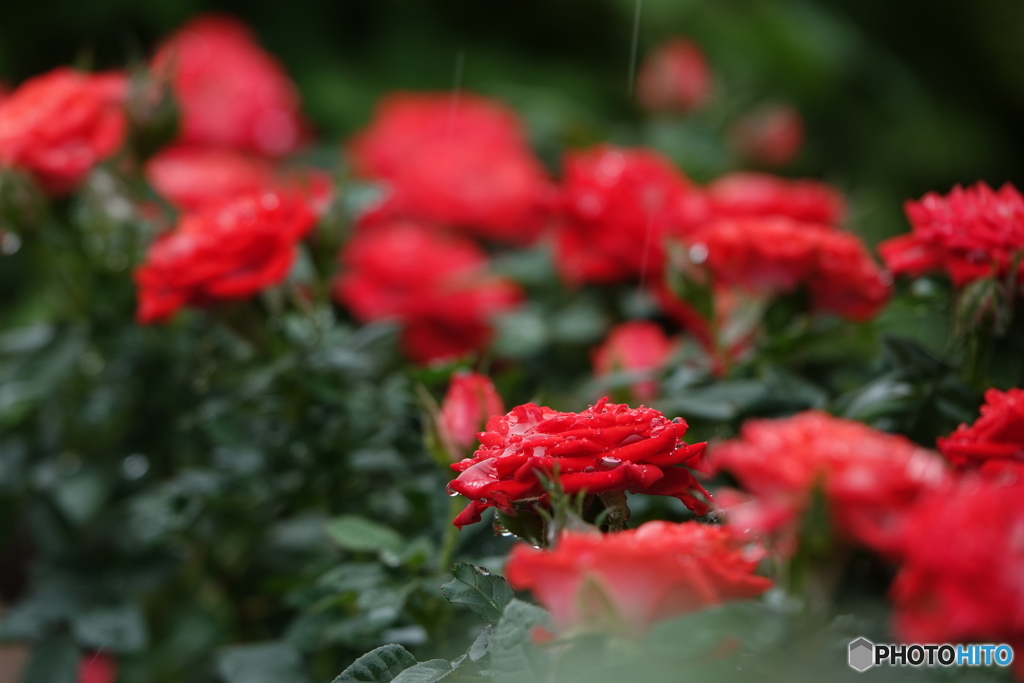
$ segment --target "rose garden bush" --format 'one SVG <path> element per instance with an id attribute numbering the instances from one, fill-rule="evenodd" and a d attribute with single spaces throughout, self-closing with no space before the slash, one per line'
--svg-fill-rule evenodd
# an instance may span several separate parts
<path id="1" fill-rule="evenodd" d="M 362 130 L 338 148 L 318 141 L 285 68 L 236 19 L 200 16 L 161 43 L 146 66 L 96 73 L 63 68 L 26 80 L 0 99 L 0 531 L 2 546 L 0 638 L 32 647 L 23 680 L 105 682 L 426 681 L 799 680 L 842 679 L 848 641 L 1003 642 L 1024 648 L 1024 420 L 1021 316 L 1015 315 L 1024 250 L 1024 199 L 1012 185 L 942 188 L 907 203 L 908 232 L 871 249 L 847 224 L 847 200 L 822 180 L 775 175 L 799 153 L 804 124 L 789 105 L 746 111 L 733 122 L 739 158 L 760 168 L 695 180 L 655 148 L 593 140 L 540 161 L 528 125 L 503 101 L 462 91 L 388 94 Z M 699 46 L 679 38 L 650 53 L 639 69 L 636 100 L 662 125 L 675 126 L 715 105 L 713 75 Z M 1011 677 L 1006 671 L 873 671 L 880 678 Z M 907 329 L 921 310 L 940 338 Z"/>

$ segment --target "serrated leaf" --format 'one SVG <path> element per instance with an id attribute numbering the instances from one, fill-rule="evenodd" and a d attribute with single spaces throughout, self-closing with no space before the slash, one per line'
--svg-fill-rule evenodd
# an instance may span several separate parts
<path id="1" fill-rule="evenodd" d="M 391 683 L 434 683 L 447 677 L 455 671 L 449 661 L 441 659 L 436 659 L 425 662 L 419 663 L 401 672 L 393 679 Z"/>
<path id="2" fill-rule="evenodd" d="M 230 647 L 220 650 L 217 657 L 217 672 L 225 683 L 300 683 L 307 680 L 304 674 L 301 656 L 295 648 L 282 642 L 263 643 Z"/>
<path id="3" fill-rule="evenodd" d="M 361 656 L 335 679 L 332 683 L 390 683 L 404 670 L 417 665 L 415 658 L 400 645 L 390 644 L 375 649 Z"/>
<path id="4" fill-rule="evenodd" d="M 325 528 L 329 536 L 342 548 L 353 551 L 387 552 L 397 557 L 402 553 L 404 543 L 400 534 L 391 528 L 355 515 L 344 515 L 328 521 Z"/>
<path id="5" fill-rule="evenodd" d="M 549 622 L 547 612 L 541 608 L 513 598 L 508 604 L 501 619 L 498 623 L 491 644 L 491 673 L 494 683 L 537 683 L 546 679 L 547 665 L 544 654 L 532 644 L 532 630 L 538 626 L 547 626 Z"/>
<path id="6" fill-rule="evenodd" d="M 461 561 L 452 568 L 453 580 L 441 586 L 442 592 L 450 602 L 465 605 L 490 622 L 497 622 L 501 617 L 506 606 L 514 596 L 513 590 L 503 577 L 490 574 L 486 570 Z"/>

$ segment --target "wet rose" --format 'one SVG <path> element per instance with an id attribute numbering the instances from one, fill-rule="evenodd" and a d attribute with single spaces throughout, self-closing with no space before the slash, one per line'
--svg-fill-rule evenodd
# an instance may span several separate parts
<path id="1" fill-rule="evenodd" d="M 778 420 L 750 420 L 745 423 L 738 438 L 711 447 L 708 459 L 713 472 L 727 472 L 735 478 L 746 496 L 725 495 L 723 504 L 730 519 L 736 526 L 778 538 L 782 552 L 792 552 L 800 515 L 809 507 L 815 487 L 821 486 L 835 530 L 847 539 L 880 552 L 891 553 L 898 546 L 900 518 L 927 493 L 944 485 L 950 477 L 940 457 L 902 437 L 881 432 L 858 422 L 836 418 L 822 412 L 810 411 Z"/>
<path id="2" fill-rule="evenodd" d="M 680 524 L 652 520 L 636 529 L 609 534 L 564 531 L 553 550 L 539 550 L 523 544 L 515 546 L 506 566 L 506 576 L 516 590 L 529 590 L 550 613 L 559 631 L 612 630 L 635 638 L 644 634 L 654 623 L 729 601 L 754 598 L 772 586 L 771 581 L 754 573 L 764 551 L 737 536 L 729 527 L 687 522 Z"/>
<path id="3" fill-rule="evenodd" d="M 555 192 L 543 169 L 528 145 L 526 134 L 513 111 L 495 101 L 463 93 L 437 94 L 391 94 L 380 103 L 369 126 L 353 139 L 347 148 L 358 175 L 385 183 L 385 198 L 361 218 L 365 224 L 398 219 L 413 219 L 459 229 L 475 236 L 523 245 L 532 241 L 546 224 Z"/>
<path id="4" fill-rule="evenodd" d="M 22 83 L 0 106 L 0 166 L 20 169 L 30 173 L 44 190 L 53 195 L 61 195 L 72 191 L 95 165 L 114 154 L 123 144 L 126 128 L 126 118 L 122 107 L 127 81 L 122 75 L 113 73 L 89 74 L 62 67 Z"/>
<path id="5" fill-rule="evenodd" d="M 556 478 L 562 489 L 570 495 L 583 491 L 593 494 L 626 491 L 676 497 L 698 514 L 706 513 L 709 496 L 687 467 L 701 468 L 705 443 L 687 444 L 681 440 L 688 427 L 680 417 L 670 421 L 660 411 L 643 407 L 634 409 L 624 404 L 611 404 L 604 399 L 580 413 L 561 412 L 532 404 L 519 405 L 506 415 L 492 417 L 478 437 L 481 445 L 472 457 L 451 465 L 460 475 L 449 485 L 449 491 L 470 498 L 469 506 L 453 522 L 460 527 L 479 521 L 483 510 L 491 506 L 511 516 L 517 515 L 516 503 L 534 503 L 546 495 L 543 478 Z"/>
<path id="6" fill-rule="evenodd" d="M 654 376 L 665 364 L 678 348 L 678 344 L 669 338 L 660 326 L 650 321 L 630 321 L 614 327 L 600 347 L 594 350 L 592 357 L 595 375 L 600 378 L 619 372 L 624 372 L 641 378 L 631 384 L 631 389 L 637 399 L 648 402 L 658 394 L 658 384 Z"/>
<path id="7" fill-rule="evenodd" d="M 481 248 L 468 239 L 443 233 L 434 228 L 411 222 L 395 222 L 359 231 L 339 255 L 343 270 L 334 287 L 335 297 L 361 321 L 394 320 L 402 324 L 402 345 L 409 357 L 419 362 L 453 358 L 484 349 L 493 337 L 492 318 L 517 306 L 523 297 L 519 287 L 512 281 L 489 274 L 487 257 Z"/>
<path id="8" fill-rule="evenodd" d="M 650 53 L 644 61 L 637 76 L 636 88 L 638 101 L 645 110 L 653 112 L 666 111 L 688 112 L 702 106 L 710 97 L 712 86 L 712 76 L 703 52 L 694 42 L 681 38 L 674 38 Z"/>
<path id="9" fill-rule="evenodd" d="M 194 19 L 174 33 L 158 50 L 151 61 L 154 73 L 170 82 L 179 107 L 181 120 L 179 142 L 189 144 L 231 147 L 269 156 L 281 156 L 295 150 L 302 141 L 305 125 L 301 115 L 299 94 L 279 61 L 261 48 L 246 25 L 230 17 L 209 15 Z"/>
<path id="10" fill-rule="evenodd" d="M 693 191 L 691 184 L 670 162 L 653 151 L 602 145 L 585 151 L 568 153 L 565 160 L 562 193 L 562 211 L 557 230 L 557 267 L 563 278 L 571 284 L 624 282 L 643 276 L 656 277 L 663 265 L 663 239 L 679 217 L 683 205 Z"/>
<path id="11" fill-rule="evenodd" d="M 996 192 L 982 181 L 966 189 L 956 185 L 948 195 L 942 196 L 931 191 L 918 201 L 907 201 L 905 210 L 912 227 L 911 233 L 892 238 L 879 245 L 879 253 L 891 272 L 915 277 L 932 272 L 946 272 L 957 287 L 988 276 L 1005 276 L 1018 263 L 1024 251 L 1024 197 L 1008 182 Z"/>
<path id="12" fill-rule="evenodd" d="M 845 200 L 837 190 L 819 181 L 806 179 L 790 180 L 764 173 L 738 172 L 722 176 L 707 186 L 704 193 L 707 200 L 709 217 L 722 218 L 781 216 L 799 221 L 829 225 L 836 225 L 842 223 L 845 213 Z"/>
<path id="13" fill-rule="evenodd" d="M 937 444 L 940 451 L 957 468 L 963 470 L 979 469 L 983 472 L 994 475 L 1002 473 L 1015 477 L 1024 474 L 1024 389 L 1012 388 L 1005 392 L 990 388 L 985 394 L 985 403 L 981 406 L 979 418 L 971 425 L 962 424 L 949 436 L 939 438 Z"/>
<path id="14" fill-rule="evenodd" d="M 138 288 L 138 320 L 144 323 L 165 322 L 184 306 L 206 307 L 218 302 L 245 299 L 285 279 L 297 255 L 299 242 L 315 224 L 315 216 L 302 198 L 276 191 L 267 191 L 238 197 L 183 216 L 175 230 L 157 239 L 148 250 L 145 263 L 136 270 L 135 277 Z"/>
<path id="15" fill-rule="evenodd" d="M 476 442 L 476 434 L 483 429 L 490 418 L 505 413 L 504 404 L 493 383 L 488 377 L 474 372 L 458 372 L 453 375 L 447 392 L 441 404 L 438 428 L 441 439 L 452 460 L 460 460 Z"/>

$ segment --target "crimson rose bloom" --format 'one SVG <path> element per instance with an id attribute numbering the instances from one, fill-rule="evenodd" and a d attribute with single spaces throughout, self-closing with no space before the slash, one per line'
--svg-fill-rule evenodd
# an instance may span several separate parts
<path id="1" fill-rule="evenodd" d="M 983 473 L 997 474 L 1003 471 L 1024 473 L 1024 454 L 1024 389 L 1013 388 L 1005 392 L 990 388 L 985 394 L 985 404 L 980 408 L 981 416 L 971 425 L 961 424 L 950 436 L 938 439 L 938 449 L 959 469 L 981 469 Z"/>
<path id="2" fill-rule="evenodd" d="M 569 153 L 565 159 L 565 176 L 562 191 L 562 216 L 559 224 L 557 266 L 564 279 L 571 284 L 623 282 L 650 273 L 659 273 L 663 262 L 663 238 L 684 210 L 684 206 L 694 192 L 688 180 L 665 159 L 653 151 L 642 149 L 626 149 L 602 145 L 586 151 Z"/>
<path id="3" fill-rule="evenodd" d="M 889 280 L 873 261 L 865 247 L 856 236 L 836 230 L 821 224 L 803 223 L 780 217 L 717 220 L 706 224 L 686 236 L 691 260 L 708 268 L 715 284 L 724 287 L 736 287 L 761 296 L 789 292 L 804 284 L 810 292 L 812 309 L 832 312 L 855 321 L 869 320 L 886 304 L 891 292 Z"/>
<path id="4" fill-rule="evenodd" d="M 543 226 L 553 198 L 553 188 L 530 149 L 525 134 L 514 112 L 497 102 L 469 94 L 424 94 L 400 93 L 387 96 L 378 107 L 370 126 L 353 139 L 348 147 L 355 169 L 361 176 L 386 181 L 388 193 L 382 203 L 362 218 L 366 224 L 402 218 L 420 220 L 463 229 L 480 237 L 514 243 L 532 242 Z"/>
<path id="5" fill-rule="evenodd" d="M 486 424 L 491 417 L 505 412 L 503 401 L 489 378 L 481 374 L 470 372 L 460 372 L 453 375 L 447 392 L 441 404 L 439 424 L 440 437 L 453 460 L 459 460 L 476 441 L 476 435 Z"/>
<path id="6" fill-rule="evenodd" d="M 898 544 L 898 521 L 924 494 L 943 485 L 949 478 L 941 458 L 900 436 L 883 433 L 858 422 L 836 418 L 822 412 L 809 411 L 785 419 L 748 421 L 743 425 L 740 438 L 721 443 L 710 450 L 709 463 L 713 472 L 728 471 L 753 499 L 728 511 L 732 523 L 757 533 L 779 534 L 784 552 L 791 550 L 799 515 L 808 507 L 814 486 L 822 486 L 836 530 L 845 537 L 883 553 L 890 553 Z"/>
<path id="7" fill-rule="evenodd" d="M 182 217 L 176 230 L 157 239 L 149 248 L 146 261 L 135 273 L 139 303 L 137 318 L 142 324 L 169 320 L 183 305 L 206 306 L 221 300 L 244 299 L 284 280 L 297 254 L 297 244 L 314 225 L 315 217 L 302 198 L 276 191 L 241 196 Z"/>
<path id="8" fill-rule="evenodd" d="M 680 418 L 670 422 L 660 411 L 643 407 L 632 409 L 624 404 L 610 404 L 605 397 L 581 413 L 565 413 L 530 403 L 516 407 L 506 415 L 492 417 L 478 436 L 481 446 L 472 457 L 451 465 L 460 475 L 449 484 L 449 490 L 471 499 L 470 505 L 453 521 L 458 528 L 479 521 L 483 510 L 492 506 L 514 517 L 516 502 L 538 499 L 546 493 L 538 473 L 557 478 L 566 493 L 625 491 L 677 497 L 698 515 L 708 511 L 707 503 L 695 495 L 711 498 L 687 468 L 676 465 L 701 468 L 706 443 L 686 444 L 681 441 L 688 425 Z"/>
<path id="9" fill-rule="evenodd" d="M 647 377 L 634 383 L 631 388 L 637 398 L 643 401 L 649 401 L 657 395 L 658 389 L 657 381 L 650 376 L 662 368 L 676 350 L 678 345 L 666 335 L 662 328 L 653 322 L 645 321 L 630 321 L 614 327 L 603 344 L 592 353 L 595 374 L 599 377 L 620 371 L 641 374 Z"/>
<path id="10" fill-rule="evenodd" d="M 0 104 L 0 167 L 14 167 L 30 172 L 43 189 L 53 195 L 65 194 L 71 191 L 97 163 L 110 156 L 120 148 L 125 137 L 126 120 L 122 105 L 126 89 L 126 79 L 118 73 L 88 74 L 63 67 L 26 81 Z"/>
<path id="11" fill-rule="evenodd" d="M 804 140 L 804 122 L 798 110 L 789 105 L 779 104 L 760 107 L 739 119 L 730 129 L 730 138 L 736 149 L 746 158 L 771 167 L 784 166 L 794 159 L 799 152 Z"/>
<path id="12" fill-rule="evenodd" d="M 1006 275 L 1014 260 L 1024 249 L 1024 198 L 1009 182 L 996 192 L 982 181 L 967 189 L 956 186 L 947 197 L 928 192 L 920 201 L 906 201 L 905 210 L 912 226 L 912 233 L 888 239 L 879 246 L 879 252 L 887 266 L 895 274 L 906 274 L 916 277 L 932 271 L 946 271 L 956 286 L 962 286 L 972 281 L 992 275 Z"/>
<path id="13" fill-rule="evenodd" d="M 295 150 L 301 141 L 305 125 L 301 116 L 299 94 L 280 63 L 257 44 L 248 28 L 233 18 L 222 16 L 204 16 L 190 22 L 180 29 L 161 46 L 152 60 L 153 71 L 169 79 L 181 111 L 181 143 L 232 147 L 272 156 L 280 156 Z"/>
<path id="14" fill-rule="evenodd" d="M 698 108 L 706 102 L 711 93 L 712 79 L 705 57 L 697 45 L 687 39 L 673 38 L 646 57 L 637 76 L 637 97 L 642 107 L 649 111 L 672 111 L 687 112 Z"/>
<path id="15" fill-rule="evenodd" d="M 972 478 L 951 489 L 932 495 L 908 513 L 903 522 L 903 541 L 900 570 L 890 588 L 895 610 L 895 631 L 903 641 L 922 643 L 967 642 L 1008 643 L 1019 653 L 1024 647 L 1024 527 L 1024 485 L 1002 486 Z M 1014 664 L 1018 677 L 1024 676 L 1024 661 L 1018 655 Z"/>
<path id="16" fill-rule="evenodd" d="M 826 184 L 813 180 L 789 180 L 768 174 L 749 172 L 738 172 L 723 176 L 708 185 L 705 191 L 710 218 L 730 218 L 764 216 L 781 216 L 804 222 L 834 225 L 841 223 L 845 213 L 845 201 L 840 193 Z"/>
<path id="17" fill-rule="evenodd" d="M 110 656 L 100 652 L 83 655 L 79 661 L 77 683 L 114 683 L 117 677 L 117 662 Z"/>
<path id="18" fill-rule="evenodd" d="M 493 335 L 488 319 L 517 305 L 523 297 L 516 283 L 487 274 L 487 258 L 481 248 L 468 239 L 444 234 L 418 223 L 394 222 L 358 232 L 338 256 L 346 269 L 335 283 L 335 297 L 363 321 L 394 319 L 403 324 L 402 341 L 406 354 L 419 362 L 456 357 L 485 347 Z"/>
<path id="19" fill-rule="evenodd" d="M 764 552 L 740 538 L 729 527 L 687 522 L 679 524 L 652 520 L 636 529 L 607 534 L 565 531 L 554 550 L 540 550 L 520 543 L 513 549 L 506 566 L 506 576 L 514 589 L 531 591 L 550 612 L 557 628 L 564 630 L 575 628 L 582 630 L 617 627 L 629 634 L 642 635 L 656 622 L 729 601 L 754 598 L 772 586 L 771 580 L 753 574 Z"/>
<path id="20" fill-rule="evenodd" d="M 327 173 L 306 169 L 291 171 L 282 171 L 265 158 L 228 148 L 181 146 L 174 146 L 163 150 L 146 162 L 145 171 L 147 179 L 158 193 L 182 210 L 196 210 L 207 205 L 225 201 L 237 196 L 275 188 L 306 196 L 315 212 L 320 215 L 330 202 L 332 194 L 331 181 Z"/>

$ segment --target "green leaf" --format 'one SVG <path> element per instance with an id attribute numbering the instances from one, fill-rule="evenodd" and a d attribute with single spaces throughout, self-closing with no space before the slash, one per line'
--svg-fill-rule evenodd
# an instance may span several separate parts
<path id="1" fill-rule="evenodd" d="M 400 534 L 391 528 L 355 515 L 344 515 L 328 521 L 325 528 L 329 536 L 342 548 L 353 551 L 368 551 L 389 554 L 396 558 L 402 555 L 404 543 Z"/>
<path id="2" fill-rule="evenodd" d="M 303 664 L 300 654 L 295 648 L 280 642 L 263 643 L 222 648 L 217 655 L 217 670 L 224 683 L 296 683 L 307 680 L 303 672 Z"/>
<path id="3" fill-rule="evenodd" d="M 405 670 L 418 665 L 415 659 L 402 645 L 390 644 L 375 649 L 361 656 L 335 679 L 332 683 L 389 683 Z"/>
<path id="4" fill-rule="evenodd" d="M 80 654 L 78 649 L 72 639 L 66 635 L 58 635 L 44 641 L 34 649 L 33 655 L 20 683 L 76 683 L 78 676 L 78 662 Z"/>
<path id="5" fill-rule="evenodd" d="M 489 654 L 493 637 L 494 628 L 492 624 L 487 624 L 473 643 L 468 652 L 469 659 L 473 662 L 478 662 L 484 657 Z"/>
<path id="6" fill-rule="evenodd" d="M 425 662 L 419 663 L 399 673 L 392 681 L 392 683 L 434 683 L 447 677 L 455 671 L 449 661 L 441 659 L 436 659 Z"/>
<path id="7" fill-rule="evenodd" d="M 453 580 L 441 586 L 442 592 L 450 602 L 465 605 L 490 622 L 497 622 L 501 617 L 506 606 L 514 596 L 513 590 L 503 577 L 490 574 L 487 570 L 460 561 L 452 568 Z"/>
<path id="8" fill-rule="evenodd" d="M 136 652 L 145 648 L 148 642 L 148 635 L 144 616 L 137 606 L 131 604 L 110 608 L 92 610 L 76 616 L 72 622 L 72 627 L 75 637 L 80 644 L 99 650 L 110 650 L 120 653 Z"/>
<path id="9" fill-rule="evenodd" d="M 544 654 L 533 645 L 531 633 L 536 626 L 548 626 L 548 614 L 541 608 L 513 598 L 506 607 L 504 613 L 495 630 L 491 646 L 491 667 L 493 682 L 498 683 L 537 683 L 546 680 L 547 664 Z"/>

